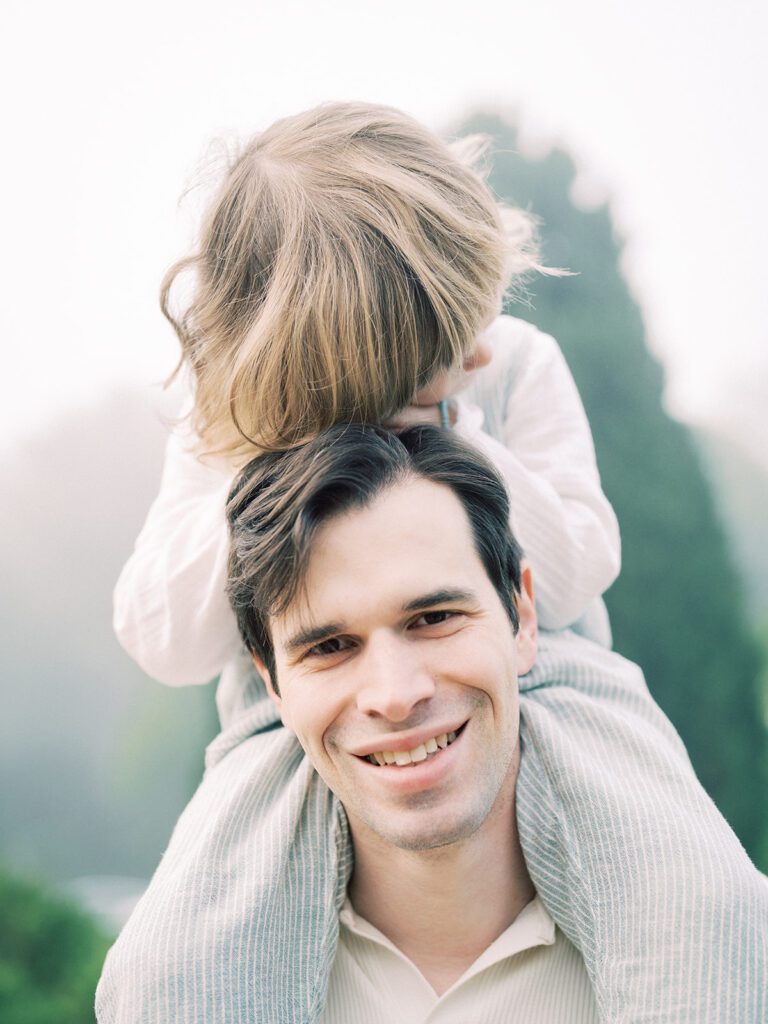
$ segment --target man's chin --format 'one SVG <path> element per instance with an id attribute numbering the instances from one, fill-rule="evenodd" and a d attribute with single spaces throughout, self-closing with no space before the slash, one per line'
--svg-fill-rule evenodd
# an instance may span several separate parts
<path id="1" fill-rule="evenodd" d="M 372 833 L 381 841 L 403 851 L 421 852 L 442 850 L 471 838 L 479 829 L 488 816 L 488 809 L 481 808 L 457 818 L 455 810 L 448 815 L 435 814 L 435 808 L 412 809 L 408 815 L 418 817 L 417 821 L 397 821 L 394 815 L 385 821 L 379 820 L 368 814 L 356 815 L 348 814 L 353 839 L 362 839 L 364 833 Z"/>

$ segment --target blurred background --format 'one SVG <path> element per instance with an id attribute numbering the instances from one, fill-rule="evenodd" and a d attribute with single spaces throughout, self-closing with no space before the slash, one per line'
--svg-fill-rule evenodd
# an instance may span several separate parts
<path id="1" fill-rule="evenodd" d="M 361 99 L 398 105 L 446 135 L 482 130 L 495 138 L 491 185 L 500 196 L 531 209 L 540 219 L 545 260 L 576 272 L 574 277 L 531 281 L 529 301 L 510 310 L 557 336 L 572 369 L 592 424 L 604 487 L 620 518 L 624 550 L 624 572 L 607 596 L 617 650 L 641 664 L 656 698 L 681 732 L 700 778 L 760 868 L 768 871 L 768 303 L 762 260 L 768 228 L 768 157 L 763 132 L 768 73 L 762 52 L 768 20 L 763 4 L 648 0 L 641 6 L 603 0 L 476 3 L 221 2 L 216 10 L 195 0 L 117 9 L 85 0 L 63 5 L 7 4 L 0 65 L 4 97 L 3 215 L 0 407 L 0 571 L 1 577 L 0 1016 L 6 1024 L 87 1021 L 103 953 L 156 865 L 179 813 L 200 779 L 204 746 L 216 731 L 212 686 L 172 691 L 148 680 L 119 648 L 111 633 L 111 589 L 158 487 L 164 435 L 177 398 L 159 387 L 177 361 L 176 340 L 158 312 L 157 291 L 163 271 L 189 244 L 205 187 L 178 197 L 201 179 L 213 153 L 277 118 L 325 100 Z"/>

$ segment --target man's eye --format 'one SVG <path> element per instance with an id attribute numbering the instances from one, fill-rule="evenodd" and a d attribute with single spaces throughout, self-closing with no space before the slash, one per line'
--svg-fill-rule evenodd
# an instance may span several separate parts
<path id="1" fill-rule="evenodd" d="M 308 649 L 305 653 L 305 657 L 317 657 L 330 656 L 341 652 L 349 648 L 351 642 L 348 638 L 342 637 L 331 637 L 319 643 Z"/>
<path id="2" fill-rule="evenodd" d="M 440 625 L 458 616 L 459 612 L 448 610 L 438 610 L 423 613 L 411 624 L 417 627 Z"/>

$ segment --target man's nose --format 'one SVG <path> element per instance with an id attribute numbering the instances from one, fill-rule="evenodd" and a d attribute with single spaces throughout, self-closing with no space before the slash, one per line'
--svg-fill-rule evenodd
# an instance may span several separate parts
<path id="1" fill-rule="evenodd" d="M 393 722 L 405 722 L 419 703 L 432 697 L 435 691 L 435 680 L 415 645 L 403 639 L 379 637 L 369 645 L 364 662 L 361 666 L 362 680 L 357 699 L 358 709 L 364 714 L 381 717 Z"/>

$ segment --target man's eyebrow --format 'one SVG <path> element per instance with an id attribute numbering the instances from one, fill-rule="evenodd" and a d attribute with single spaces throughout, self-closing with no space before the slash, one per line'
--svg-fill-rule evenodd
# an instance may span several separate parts
<path id="1" fill-rule="evenodd" d="M 314 645 L 328 638 L 344 631 L 343 623 L 329 623 L 320 626 L 303 629 L 289 637 L 283 645 L 286 652 L 290 654 L 294 654 L 306 648 Z"/>
<path id="2" fill-rule="evenodd" d="M 331 622 L 323 625 L 301 629 L 288 638 L 284 642 L 283 646 L 287 654 L 294 654 L 323 641 L 328 638 L 344 632 L 346 628 L 342 622 Z M 409 613 L 442 604 L 447 604 L 477 601 L 476 594 L 471 591 L 458 588 L 443 588 L 417 597 L 402 606 L 402 610 Z"/>
<path id="3" fill-rule="evenodd" d="M 457 588 L 446 588 L 437 590 L 418 597 L 403 606 L 403 612 L 410 612 L 417 611 L 437 605 L 468 602 L 475 602 L 477 598 L 474 592 Z"/>

